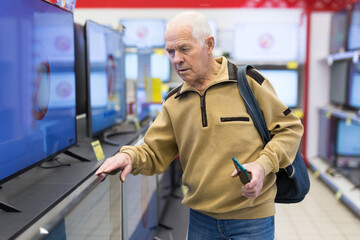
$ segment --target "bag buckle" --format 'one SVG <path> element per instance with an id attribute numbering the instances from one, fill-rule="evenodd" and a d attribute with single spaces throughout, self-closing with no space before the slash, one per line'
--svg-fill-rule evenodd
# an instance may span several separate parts
<path id="1" fill-rule="evenodd" d="M 291 165 L 290 165 L 285 168 L 284 169 L 287 174 L 289 177 L 290 178 L 294 178 L 295 172 L 295 168 Z"/>

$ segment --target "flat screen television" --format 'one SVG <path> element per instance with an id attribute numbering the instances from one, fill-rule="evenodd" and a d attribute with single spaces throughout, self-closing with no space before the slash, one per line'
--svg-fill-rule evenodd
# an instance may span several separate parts
<path id="1" fill-rule="evenodd" d="M 148 48 L 157 47 L 164 47 L 165 45 L 164 35 L 165 33 L 166 24 L 164 19 L 121 19 L 120 22 L 125 28 L 124 39 L 124 43 L 126 47 Z"/>
<path id="2" fill-rule="evenodd" d="M 101 24 L 88 20 L 85 25 L 85 33 L 87 68 L 87 97 L 88 107 L 87 114 L 88 136 L 93 138 L 104 136 L 104 131 L 126 120 L 126 91 L 124 69 L 124 50 L 122 42 L 122 34 L 119 32 Z"/>
<path id="3" fill-rule="evenodd" d="M 170 72 L 171 66 L 169 58 L 166 54 L 158 54 L 155 52 L 154 51 L 151 55 L 151 78 L 157 78 L 161 79 L 162 82 L 169 82 L 170 80 Z"/>
<path id="4" fill-rule="evenodd" d="M 291 108 L 295 108 L 299 106 L 300 82 L 300 74 L 298 69 L 288 69 L 279 67 L 271 69 L 271 67 L 264 67 L 258 66 L 260 67 L 256 67 L 260 72 L 262 74 L 268 79 L 274 88 L 280 100 L 287 106 Z"/>
<path id="5" fill-rule="evenodd" d="M 358 62 L 354 64 L 351 64 L 349 74 L 349 91 L 348 89 L 349 95 L 349 102 L 348 104 L 350 107 L 360 109 L 360 62 Z"/>
<path id="6" fill-rule="evenodd" d="M 331 17 L 330 34 L 330 40 L 329 53 L 332 54 L 340 52 L 344 52 L 346 50 L 347 36 L 348 14 L 348 12 L 346 9 L 339 11 L 333 13 Z"/>
<path id="7" fill-rule="evenodd" d="M 73 14 L 69 11 L 60 8 L 53 4 L 40 0 L 28 0 L 24 1 L 4 0 L 1 5 L 0 12 L 0 75 L 3 80 L 0 89 L 0 185 L 23 172 L 53 157 L 77 143 L 76 128 L 76 99 L 74 61 L 74 27 Z"/>
<path id="8" fill-rule="evenodd" d="M 347 98 L 348 80 L 348 76 L 350 61 L 346 60 L 342 60 L 340 61 L 336 61 L 331 65 L 330 74 L 330 103 L 341 106 L 343 106 L 347 105 Z"/>
<path id="9" fill-rule="evenodd" d="M 360 2 L 359 2 L 352 4 L 352 7 L 350 11 L 350 18 L 348 30 L 348 36 L 347 49 L 350 50 L 355 50 L 360 49 Z"/>
<path id="10" fill-rule="evenodd" d="M 360 157 L 360 124 L 353 122 L 348 123 L 346 120 L 340 119 L 339 118 L 337 126 L 336 143 L 336 152 L 337 156 L 359 157 Z"/>

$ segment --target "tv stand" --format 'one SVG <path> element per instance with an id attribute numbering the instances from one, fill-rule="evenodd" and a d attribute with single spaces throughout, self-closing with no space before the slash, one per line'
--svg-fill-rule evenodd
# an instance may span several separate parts
<path id="1" fill-rule="evenodd" d="M 64 151 L 63 153 L 76 159 L 80 161 L 86 162 L 90 162 L 91 160 L 88 159 L 83 157 L 68 150 Z"/>
<path id="2" fill-rule="evenodd" d="M 120 146 L 120 143 L 115 141 L 110 140 L 111 137 L 117 135 L 133 133 L 136 133 L 137 131 L 136 127 L 133 125 L 123 125 L 121 126 L 116 126 L 107 131 L 106 131 L 101 135 L 100 140 L 103 142 L 113 146 Z"/>
<path id="3" fill-rule="evenodd" d="M 10 205 L 0 201 L 0 209 L 6 212 L 21 212 L 20 210 Z"/>

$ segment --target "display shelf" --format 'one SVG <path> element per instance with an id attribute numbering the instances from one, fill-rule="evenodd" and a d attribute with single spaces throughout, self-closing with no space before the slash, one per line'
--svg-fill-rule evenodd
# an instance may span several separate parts
<path id="1" fill-rule="evenodd" d="M 309 167 L 313 172 L 315 177 L 320 179 L 332 189 L 335 193 L 334 197 L 342 201 L 346 205 L 360 218 L 360 188 L 353 183 L 349 181 L 346 177 L 341 174 L 336 172 L 336 170 L 332 171 L 328 171 L 331 169 L 329 165 L 320 158 L 315 157 L 309 161 Z"/>
<path id="2" fill-rule="evenodd" d="M 327 107 L 322 107 L 321 106 L 320 111 L 326 113 L 327 117 L 334 116 L 338 118 L 343 119 L 347 121 L 352 122 L 352 121 L 357 123 L 360 124 L 360 111 L 357 112 L 355 111 L 344 110 L 333 106 L 325 106 Z"/>
<path id="3" fill-rule="evenodd" d="M 358 51 L 350 51 L 333 54 L 330 55 L 326 57 L 326 62 L 327 60 L 328 65 L 332 65 L 333 62 L 336 61 L 348 59 L 352 59 L 354 63 L 359 62 L 360 50 L 356 50 Z"/>

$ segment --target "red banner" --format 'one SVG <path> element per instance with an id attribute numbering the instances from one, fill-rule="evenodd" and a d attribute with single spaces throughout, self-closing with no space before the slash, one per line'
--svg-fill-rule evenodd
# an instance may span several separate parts
<path id="1" fill-rule="evenodd" d="M 230 1 L 208 0 L 184 0 L 180 1 L 162 0 L 87 0 L 77 0 L 76 4 L 76 8 L 304 8 L 315 11 L 325 11 L 338 10 L 345 7 L 349 4 L 360 1 L 358 0 L 255 0 L 234 0 Z"/>

